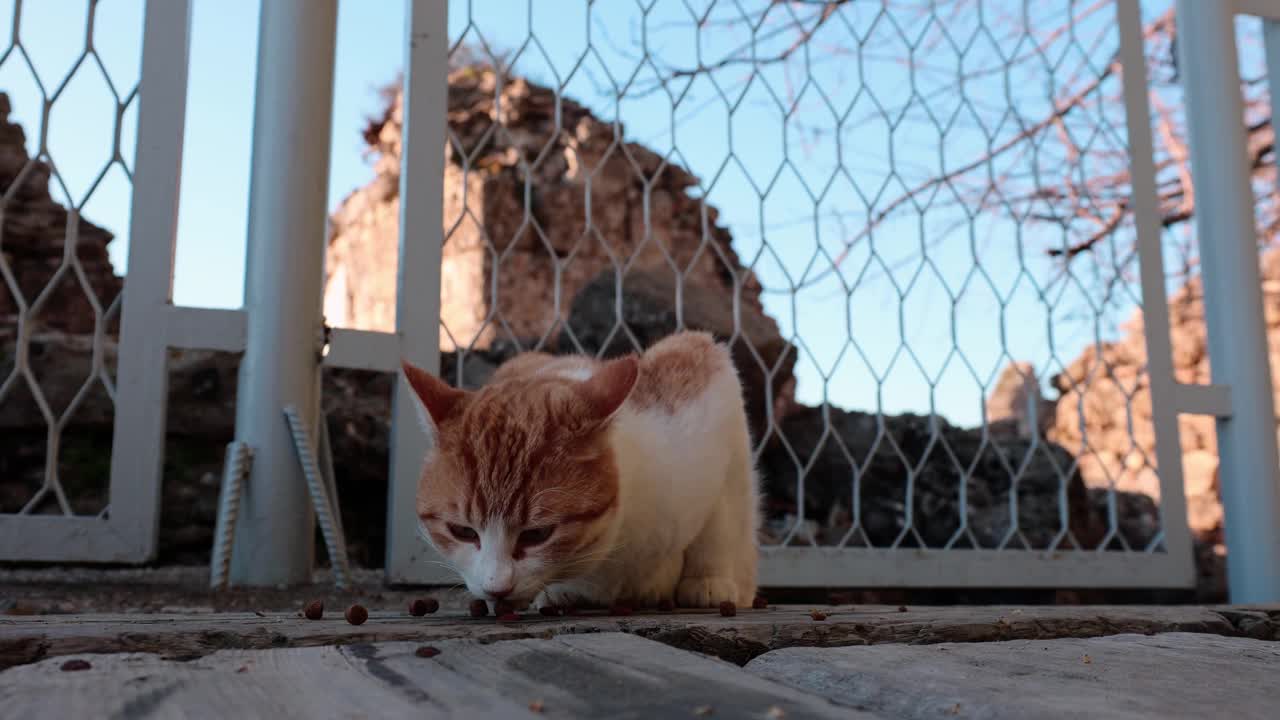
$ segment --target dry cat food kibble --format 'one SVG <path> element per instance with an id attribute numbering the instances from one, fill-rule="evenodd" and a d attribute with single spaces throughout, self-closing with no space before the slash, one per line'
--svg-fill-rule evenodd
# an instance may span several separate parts
<path id="1" fill-rule="evenodd" d="M 368 612 L 362 605 L 356 604 L 351 606 L 346 610 L 345 617 L 348 623 L 359 626 L 364 623 L 368 618 Z"/>
<path id="2" fill-rule="evenodd" d="M 439 608 L 439 602 L 433 598 L 420 598 L 414 600 L 409 607 L 409 612 L 412 616 L 419 617 L 436 612 Z"/>
<path id="3" fill-rule="evenodd" d="M 758 596 L 754 598 L 752 605 L 753 609 L 768 609 L 768 603 L 766 599 L 762 596 Z"/>
<path id="4" fill-rule="evenodd" d="M 469 612 L 471 617 L 478 618 L 487 616 L 489 611 L 487 603 L 481 599 L 473 599 L 469 605 Z"/>
<path id="5" fill-rule="evenodd" d="M 827 616 L 824 612 L 817 610 L 812 610 L 810 613 L 811 618 L 815 621 L 822 621 L 826 620 Z"/>
<path id="6" fill-rule="evenodd" d="M 324 607 L 323 602 L 319 600 L 314 600 L 306 605 L 304 612 L 304 616 L 310 620 L 319 620 L 323 617 Z"/>
<path id="7" fill-rule="evenodd" d="M 736 615 L 736 605 L 731 601 L 725 601 L 720 603 L 719 608 L 720 615 L 726 617 L 732 617 Z"/>
<path id="8" fill-rule="evenodd" d="M 90 670 L 92 666 L 88 661 L 81 659 L 73 659 L 65 662 L 61 665 L 61 670 L 65 672 Z"/>
<path id="9" fill-rule="evenodd" d="M 415 652 L 415 656 L 422 658 L 431 658 L 440 654 L 441 652 L 438 648 L 431 646 L 420 646 Z"/>

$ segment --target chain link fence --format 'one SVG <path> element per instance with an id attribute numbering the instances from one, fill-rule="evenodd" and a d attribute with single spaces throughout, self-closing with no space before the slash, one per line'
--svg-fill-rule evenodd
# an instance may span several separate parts
<path id="1" fill-rule="evenodd" d="M 6 438 L 1 456 L 0 513 L 21 515 L 104 516 L 108 511 L 108 466 L 116 396 L 115 365 L 121 313 L 123 261 L 127 248 L 143 20 L 140 2 L 15 2 L 0 3 L 0 35 L 8 39 L 0 56 L 0 217 L 0 432 Z"/>
<path id="2" fill-rule="evenodd" d="M 1168 3 L 991 0 L 778 2 L 683 0 L 550 3 L 450 0 L 447 71 L 439 339 L 448 378 L 473 387 L 501 360 L 528 348 L 609 356 L 637 350 L 682 327 L 710 331 L 730 346 L 741 377 L 766 494 L 766 583 L 798 585 L 1187 585 L 1190 566 L 1176 428 L 1170 434 L 1172 372 L 1148 372 L 1147 349 L 1169 347 L 1167 322 L 1143 326 L 1140 310 L 1165 305 L 1160 243 L 1143 245 L 1144 228 L 1174 227 L 1187 217 L 1176 152 L 1160 128 L 1173 23 Z M 11 0 L 0 8 L 10 25 L 0 71 L 9 119 L 1 128 L 0 428 L 22 442 L 5 444 L 0 516 L 105 514 L 108 451 L 116 399 L 115 350 L 121 315 L 130 205 L 145 3 L 114 0 L 38 3 Z M 365 265 L 344 251 L 341 216 L 330 249 L 325 310 L 334 324 L 370 331 L 395 327 L 395 253 Z M 395 99 L 368 137 L 397 164 L 403 109 Z M 143 309 L 171 302 L 172 232 L 166 265 L 148 269 Z M 228 340 L 198 346 L 239 349 L 238 313 L 219 313 Z M 128 397 L 163 406 L 163 381 Z M 1140 214 L 1147 181 L 1156 186 L 1155 213 Z M 1150 175 L 1140 175 L 1134 156 L 1156 160 Z M 168 209 L 145 219 L 163 228 Z M 145 354 L 163 358 L 162 337 Z"/>
<path id="3" fill-rule="evenodd" d="M 464 386 L 482 381 L 486 364 L 526 349 L 611 355 L 639 350 L 676 328 L 708 330 L 730 345 L 743 380 L 767 496 L 765 538 L 771 549 L 861 550 L 892 565 L 911 555 L 874 550 L 999 550 L 1011 562 L 1056 557 L 1165 557 L 1172 518 L 1162 518 L 1151 394 L 1140 315 L 1143 302 L 1133 204 L 1120 27 L 1114 2 L 753 2 L 488 3 L 458 1 L 449 3 L 450 76 L 445 181 L 441 349 L 455 356 L 451 379 Z M 1171 8 L 1148 3 L 1132 38 L 1158 58 L 1173 37 Z M 1123 577 L 1130 569 L 1093 576 L 1107 584 L 1184 584 L 1188 564 L 1177 558 L 1179 572 Z M 822 564 L 771 576 L 802 584 L 845 581 L 828 551 Z M 913 584 L 939 581 L 903 566 L 898 572 L 867 570 L 860 577 Z M 1008 565 L 1002 583 L 1062 584 L 1066 574 L 1014 578 Z"/>

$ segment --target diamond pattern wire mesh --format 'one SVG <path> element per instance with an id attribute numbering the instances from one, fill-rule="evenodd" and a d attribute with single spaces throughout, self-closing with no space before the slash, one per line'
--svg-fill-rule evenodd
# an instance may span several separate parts
<path id="1" fill-rule="evenodd" d="M 0 436 L 0 514 L 106 515 L 112 418 L 116 392 L 114 380 L 122 281 L 114 274 L 108 253 L 126 242 L 132 175 L 133 126 L 138 92 L 142 2 L 133 0 L 83 0 L 33 3 L 12 0 L 0 4 L 0 32 L 8 39 L 0 56 L 0 88 L 4 118 L 0 119 L 0 217 Z M 92 223 L 87 216 L 111 222 L 114 233 Z"/>
<path id="2" fill-rule="evenodd" d="M 1142 343 L 1122 342 L 1121 322 L 1141 306 L 1132 220 L 1125 201 L 1126 142 L 1113 3 L 993 1 L 915 2 L 591 2 L 544 4 L 454 0 L 450 5 L 450 112 L 447 144 L 442 349 L 457 351 L 456 380 L 464 384 L 477 355 L 533 349 L 606 355 L 640 349 L 675 327 L 712 330 L 731 345 L 743 377 L 768 498 L 766 532 L 774 545 L 1158 551 L 1162 536 L 1149 494 L 1158 495 L 1145 364 L 1113 362 Z M 984 399 L 1005 382 L 1019 387 L 1020 418 L 996 422 Z M 1054 413 L 1027 391 L 1052 384 L 1063 397 Z"/>

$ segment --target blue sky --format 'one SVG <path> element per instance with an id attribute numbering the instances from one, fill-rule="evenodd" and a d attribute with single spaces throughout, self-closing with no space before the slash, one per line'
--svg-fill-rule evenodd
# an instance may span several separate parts
<path id="1" fill-rule="evenodd" d="M 622 117 L 628 139 L 642 142 L 692 169 L 735 237 L 736 249 L 772 290 L 765 304 L 785 330 L 801 339 L 800 397 L 810 403 L 826 398 L 841 407 L 926 412 L 932 407 L 958 424 L 979 423 L 982 386 L 1010 359 L 1031 360 L 1046 377 L 1129 314 L 1134 298 L 1119 287 L 1110 312 L 1099 325 L 1087 309 L 1105 269 L 1083 263 L 1067 278 L 1043 251 L 1075 237 L 985 211 L 971 218 L 952 206 L 945 186 L 856 242 L 837 272 L 820 273 L 877 210 L 905 189 L 976 156 L 1011 130 L 1010 106 L 1031 118 L 1045 107 L 1049 75 L 1039 66 L 1012 78 L 1012 89 L 997 77 L 970 79 L 964 97 L 955 92 L 957 66 L 980 67 L 991 51 L 965 14 L 932 25 L 902 17 L 897 28 L 857 8 L 824 28 L 792 62 L 772 65 L 753 78 L 739 66 L 651 92 L 660 70 L 694 65 L 697 46 L 706 58 L 722 57 L 748 36 L 719 11 L 698 32 L 682 2 L 659 2 L 647 19 L 632 1 L 597 3 L 589 19 L 582 1 L 539 0 L 530 18 L 524 3 L 450 0 L 450 39 L 515 52 L 515 71 L 543 84 L 563 84 L 565 93 L 607 119 Z M 258 0 L 196 0 L 174 299 L 178 304 L 235 308 L 241 305 Z M 360 135 L 364 122 L 381 107 L 377 88 L 394 79 L 402 63 L 403 0 L 340 1 L 329 207 L 372 177 Z M 111 248 L 118 271 L 124 267 L 130 186 L 118 165 L 93 187 L 110 154 L 114 105 L 96 67 L 82 66 L 56 103 L 48 125 L 49 150 L 64 182 L 53 194 L 122 237 Z M 85 0 L 42 0 L 24 5 L 21 41 L 50 94 L 82 49 Z M 123 89 L 137 81 L 142 0 L 101 0 L 94 43 L 113 83 Z M 33 152 L 39 139 L 41 93 L 21 57 L 13 53 L 0 69 L 0 89 L 8 91 Z M 760 57 L 784 50 L 794 36 L 769 32 L 784 16 L 772 15 L 757 36 Z M 1095 59 L 1105 59 L 1115 38 L 1102 16 L 1081 27 L 1104 38 Z M 120 143 L 131 165 L 136 105 L 124 118 Z M 13 0 L 0 0 L 0 36 L 7 36 Z M 939 31 L 943 26 L 968 48 L 962 61 Z M 903 61 L 906 46 L 914 43 L 919 53 L 912 72 Z M 1051 12 L 1036 20 L 1049 28 L 1062 17 Z M 1104 254 L 1090 263 L 1121 262 Z M 861 43 L 865 53 L 844 52 Z"/>

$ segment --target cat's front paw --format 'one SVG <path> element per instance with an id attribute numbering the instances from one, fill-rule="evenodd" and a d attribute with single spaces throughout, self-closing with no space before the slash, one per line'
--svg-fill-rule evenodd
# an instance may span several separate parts
<path id="1" fill-rule="evenodd" d="M 546 589 L 539 594 L 530 605 L 530 609 L 534 611 L 541 612 L 542 608 L 562 609 L 574 606 L 578 604 L 577 599 L 565 592 Z"/>
<path id="2" fill-rule="evenodd" d="M 553 608 L 562 611 L 569 609 L 587 609 L 607 607 L 607 603 L 602 602 L 570 587 L 560 585 L 546 588 L 538 594 L 530 606 L 531 610 L 539 612 L 545 607 Z"/>
<path id="3" fill-rule="evenodd" d="M 721 603 L 727 601 L 735 601 L 738 595 L 738 587 L 731 577 L 715 576 L 708 577 L 687 577 L 680 580 L 676 592 L 676 602 L 680 607 L 697 608 L 717 607 Z"/>

